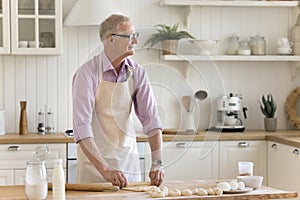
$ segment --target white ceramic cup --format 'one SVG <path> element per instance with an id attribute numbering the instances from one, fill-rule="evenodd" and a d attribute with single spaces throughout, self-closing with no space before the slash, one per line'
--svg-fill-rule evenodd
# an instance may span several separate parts
<path id="1" fill-rule="evenodd" d="M 28 41 L 19 41 L 19 47 L 22 48 L 27 48 L 28 46 Z"/>
<path id="2" fill-rule="evenodd" d="M 277 50 L 279 54 L 291 54 L 292 52 L 292 48 L 290 46 L 286 47 L 281 47 L 283 46 L 279 47 L 278 46 Z"/>
<path id="3" fill-rule="evenodd" d="M 28 41 L 28 44 L 30 48 L 35 48 L 36 46 L 36 41 Z M 43 47 L 44 46 L 43 42 L 39 42 L 38 48 L 39 47 Z"/>
<path id="4" fill-rule="evenodd" d="M 247 162 L 241 161 L 239 162 L 238 163 L 238 167 L 239 175 L 242 176 L 252 176 L 253 174 L 253 162 Z"/>
<path id="5" fill-rule="evenodd" d="M 5 135 L 5 110 L 0 110 L 0 135 Z"/>
<path id="6" fill-rule="evenodd" d="M 277 42 L 278 47 L 292 47 L 293 46 L 293 42 L 289 41 L 287 38 L 283 37 L 284 38 L 280 38 Z"/>

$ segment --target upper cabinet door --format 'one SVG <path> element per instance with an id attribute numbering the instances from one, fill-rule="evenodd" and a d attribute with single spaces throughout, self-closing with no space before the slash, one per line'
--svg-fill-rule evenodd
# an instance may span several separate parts
<path id="1" fill-rule="evenodd" d="M 12 43 L 11 52 L 12 54 L 27 55 L 56 55 L 62 53 L 62 0 L 11 0 L 11 45 Z"/>
<path id="2" fill-rule="evenodd" d="M 9 54 L 10 52 L 10 27 L 9 25 L 10 19 L 9 0 L 0 0 L 0 53 L 3 54 Z"/>

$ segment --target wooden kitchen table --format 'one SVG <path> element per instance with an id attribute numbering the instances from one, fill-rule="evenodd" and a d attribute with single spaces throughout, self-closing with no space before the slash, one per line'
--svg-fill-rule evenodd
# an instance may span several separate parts
<path id="1" fill-rule="evenodd" d="M 190 196 L 172 197 L 166 197 L 162 199 L 179 199 L 192 200 L 208 198 L 210 199 L 239 200 L 243 199 L 247 200 L 268 199 L 277 199 L 294 198 L 298 196 L 297 192 L 292 192 L 280 190 L 268 187 L 262 186 L 262 187 L 249 192 L 237 194 L 225 194 L 218 196 L 205 196 L 203 197 L 194 195 Z M 84 200 L 88 199 L 107 200 L 123 200 L 125 199 L 136 200 L 155 199 L 150 197 L 146 192 L 134 192 L 123 190 L 114 192 L 99 192 L 77 191 L 66 191 L 66 198 L 71 200 L 76 199 Z M 165 182 L 163 185 L 167 186 L 170 190 L 178 188 L 179 189 L 193 189 L 199 187 L 208 188 L 215 187 L 218 181 L 210 180 L 199 180 L 195 181 L 173 181 Z M 25 187 L 20 185 L 21 186 L 0 186 L 0 200 L 26 200 L 25 191 Z M 48 189 L 48 194 L 47 199 L 52 199 L 52 191 Z"/>

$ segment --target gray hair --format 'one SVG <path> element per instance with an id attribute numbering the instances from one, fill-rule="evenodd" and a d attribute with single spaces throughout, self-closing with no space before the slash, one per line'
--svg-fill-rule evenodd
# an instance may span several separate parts
<path id="1" fill-rule="evenodd" d="M 116 33 L 117 33 L 119 29 L 119 25 L 130 21 L 129 17 L 122 15 L 116 14 L 112 14 L 100 24 L 99 30 L 99 34 L 101 41 L 104 41 L 107 34 Z"/>

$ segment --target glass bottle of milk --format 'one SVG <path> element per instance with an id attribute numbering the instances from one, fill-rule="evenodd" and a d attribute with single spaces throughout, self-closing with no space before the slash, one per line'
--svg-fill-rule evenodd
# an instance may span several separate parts
<path id="1" fill-rule="evenodd" d="M 52 187 L 53 197 L 54 200 L 65 200 L 65 177 L 63 168 L 62 163 L 62 159 L 56 159 L 54 162 L 53 179 Z"/>

